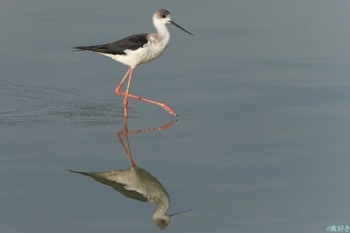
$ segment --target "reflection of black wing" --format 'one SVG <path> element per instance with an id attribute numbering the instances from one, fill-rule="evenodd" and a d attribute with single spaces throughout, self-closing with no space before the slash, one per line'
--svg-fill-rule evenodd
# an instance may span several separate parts
<path id="1" fill-rule="evenodd" d="M 90 46 L 83 46 L 75 47 L 75 49 L 82 50 L 86 50 L 101 53 L 116 55 L 117 54 L 121 55 L 125 55 L 127 53 L 123 52 L 127 49 L 132 50 L 136 50 L 141 47 L 148 42 L 147 38 L 148 34 L 146 33 L 141 33 L 143 34 L 138 34 L 130 36 L 115 42 L 106 44 Z"/>
<path id="2" fill-rule="evenodd" d="M 137 200 L 144 202 L 147 202 L 147 198 L 146 198 L 141 194 L 135 191 L 125 189 L 126 185 L 124 184 L 118 183 L 104 178 L 95 173 L 83 172 L 81 172 L 69 170 L 71 172 L 81 174 L 87 176 L 88 176 L 101 183 L 107 185 L 111 187 L 115 190 L 119 192 L 123 195 L 129 198 Z"/>

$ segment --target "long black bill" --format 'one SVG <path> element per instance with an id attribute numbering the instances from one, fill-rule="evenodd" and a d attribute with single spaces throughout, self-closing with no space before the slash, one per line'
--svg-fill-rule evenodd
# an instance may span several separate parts
<path id="1" fill-rule="evenodd" d="M 173 21 L 168 22 L 175 26 L 179 28 L 185 32 L 193 36 L 194 35 L 190 32 L 186 30 L 177 24 Z"/>

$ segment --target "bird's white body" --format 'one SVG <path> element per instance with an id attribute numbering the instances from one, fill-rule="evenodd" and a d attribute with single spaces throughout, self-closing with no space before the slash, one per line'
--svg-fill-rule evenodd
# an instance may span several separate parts
<path id="1" fill-rule="evenodd" d="M 156 29 L 157 33 L 151 33 L 147 35 L 148 42 L 141 47 L 135 50 L 127 49 L 123 51 L 126 53 L 125 55 L 100 53 L 101 54 L 111 58 L 121 63 L 130 67 L 134 68 L 138 65 L 146 63 L 151 61 L 157 58 L 164 52 L 167 47 L 169 43 L 170 38 L 170 34 L 167 28 L 164 19 L 160 18 L 153 17 L 153 23 Z"/>
<path id="2" fill-rule="evenodd" d="M 150 37 L 149 42 L 142 47 L 137 49 L 138 50 L 128 50 L 130 49 L 125 50 L 126 55 L 121 55 L 117 54 L 115 55 L 111 54 L 99 53 L 101 54 L 111 58 L 121 63 L 130 67 L 134 68 L 138 65 L 146 63 L 151 61 L 157 58 L 163 53 L 167 46 L 169 42 L 170 37 L 169 33 L 163 38 L 161 38 L 162 42 L 163 43 L 154 43 L 153 40 L 157 40 L 158 38 L 154 39 L 151 37 L 156 37 L 155 34 L 150 34 L 149 37 Z"/>

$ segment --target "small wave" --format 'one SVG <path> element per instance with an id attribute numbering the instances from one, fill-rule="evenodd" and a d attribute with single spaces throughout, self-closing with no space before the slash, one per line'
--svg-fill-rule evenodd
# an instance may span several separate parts
<path id="1" fill-rule="evenodd" d="M 88 125 L 106 125 L 118 123 L 123 119 L 123 108 L 120 101 L 117 98 L 112 100 L 106 100 L 91 93 L 80 91 L 82 90 L 60 88 L 52 87 L 23 85 L 11 83 L 0 84 L 0 126 L 9 125 L 14 125 L 42 123 L 58 124 L 67 123 L 74 123 Z"/>

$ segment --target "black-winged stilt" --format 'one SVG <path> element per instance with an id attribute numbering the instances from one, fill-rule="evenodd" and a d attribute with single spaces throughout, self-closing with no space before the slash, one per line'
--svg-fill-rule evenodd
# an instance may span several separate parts
<path id="1" fill-rule="evenodd" d="M 100 45 L 75 47 L 75 49 L 92 51 L 109 57 L 125 65 L 129 66 L 129 68 L 115 90 L 116 94 L 124 96 L 124 116 L 128 117 L 127 105 L 128 107 L 128 97 L 134 98 L 140 100 L 160 106 L 166 111 L 172 115 L 177 116 L 177 114 L 169 107 L 166 104 L 134 95 L 129 93 L 134 68 L 141 64 L 149 62 L 159 57 L 164 51 L 169 43 L 170 35 L 168 30 L 165 24 L 171 24 L 181 29 L 187 33 L 192 35 L 192 34 L 177 24 L 171 19 L 169 10 L 164 9 L 158 9 L 153 14 L 153 23 L 156 29 L 156 33 L 149 33 L 135 34 L 115 42 Z M 127 77 L 129 76 L 127 85 L 125 93 L 120 90 L 124 83 Z"/>

